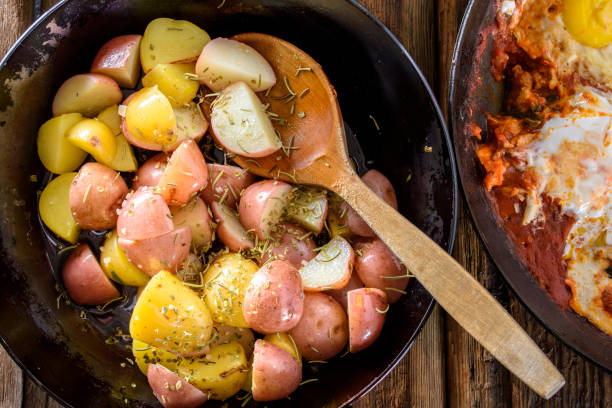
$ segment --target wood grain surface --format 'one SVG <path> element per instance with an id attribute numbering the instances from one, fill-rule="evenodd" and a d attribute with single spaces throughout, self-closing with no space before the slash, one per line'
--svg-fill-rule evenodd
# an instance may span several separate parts
<path id="1" fill-rule="evenodd" d="M 543 401 L 512 376 L 450 318 L 437 307 L 408 354 L 389 375 L 377 387 L 355 404 L 358 408 L 437 407 L 612 407 L 612 375 L 590 363 L 566 347 L 535 320 L 511 292 L 488 257 L 475 231 L 469 214 L 461 202 L 458 233 L 453 254 L 510 312 L 555 363 L 567 380 L 567 385 L 549 401 Z M 360 0 L 363 4 L 385 23 L 406 47 L 423 71 L 439 99 L 442 110 L 446 112 L 449 71 L 455 39 L 467 0 Z M 0 408 L 60 408 L 59 404 L 51 398 L 33 381 L 26 376 L 2 349 L 0 349 Z M 0 55 L 4 55 L 11 45 L 33 20 L 34 16 L 54 4 L 54 0 L 0 0 Z"/>

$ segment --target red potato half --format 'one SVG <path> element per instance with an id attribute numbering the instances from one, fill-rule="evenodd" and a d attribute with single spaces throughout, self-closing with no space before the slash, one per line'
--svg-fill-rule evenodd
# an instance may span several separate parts
<path id="1" fill-rule="evenodd" d="M 89 247 L 85 244 L 81 244 L 70 253 L 64 264 L 62 270 L 62 277 L 64 285 L 71 299 L 77 303 L 85 305 L 94 305 L 103 304 L 109 301 L 120 297 L 120 293 L 104 273 L 100 265 Z"/>
<path id="2" fill-rule="evenodd" d="M 300 269 L 300 273 L 305 291 L 312 291 L 317 292 L 332 289 L 339 289 L 345 286 L 350 280 L 354 262 L 354 252 L 351 246 L 344 238 L 337 236 L 323 246 L 316 256 Z"/>
<path id="3" fill-rule="evenodd" d="M 244 189 L 256 181 L 256 177 L 247 171 L 235 166 L 226 165 L 222 165 L 214 163 L 208 163 L 208 183 L 205 189 L 202 191 L 201 196 L 207 204 L 211 205 L 215 201 L 219 201 L 223 200 L 222 203 L 230 207 L 234 207 L 239 200 Z"/>
<path id="4" fill-rule="evenodd" d="M 140 35 L 121 35 L 110 40 L 102 46 L 94 58 L 90 71 L 92 72 L 109 76 L 117 82 L 119 86 L 126 88 L 135 88 L 140 77 L 140 69 L 139 48 L 142 36 Z"/>
<path id="5" fill-rule="evenodd" d="M 303 316 L 299 323 L 291 330 L 290 334 L 303 357 L 308 360 L 326 360 L 340 353 L 344 348 L 348 340 L 348 323 L 346 313 L 340 304 L 327 294 L 321 293 L 305 293 Z"/>
<path id="6" fill-rule="evenodd" d="M 119 245 L 123 250 L 131 263 L 149 276 L 153 276 L 161 270 L 166 270 L 173 273 L 178 269 L 189 254 L 191 239 L 191 231 L 189 227 L 182 227 L 170 232 L 151 238 L 140 240 L 132 240 L 119 237 L 118 241 Z"/>
<path id="7" fill-rule="evenodd" d="M 166 408 L 196 408 L 205 403 L 208 399 L 208 395 L 186 381 L 170 370 L 159 364 L 149 364 L 147 372 L 147 378 L 153 393 L 160 403 Z"/>
<path id="8" fill-rule="evenodd" d="M 354 269 L 356 273 L 364 284 L 368 287 L 384 290 L 387 294 L 388 302 L 392 304 L 399 300 L 409 281 L 408 277 L 398 279 L 398 277 L 407 276 L 406 268 L 387 246 L 378 238 L 372 239 L 363 239 L 359 240 L 353 245 L 356 253 Z"/>
<path id="9" fill-rule="evenodd" d="M 133 180 L 132 187 L 133 190 L 137 190 L 141 187 L 153 187 L 157 186 L 161 178 L 169 160 L 169 155 L 163 153 L 159 153 L 146 161 L 139 167 Z"/>
<path id="10" fill-rule="evenodd" d="M 76 222 L 84 229 L 101 230 L 113 228 L 117 222 L 117 212 L 128 192 L 127 186 L 120 174 L 108 167 L 98 163 L 90 162 L 83 165 L 71 183 L 69 199 L 72 214 Z"/>
<path id="11" fill-rule="evenodd" d="M 211 206 L 214 217 L 217 224 L 217 229 L 216 231 L 219 238 L 230 250 L 230 251 L 237 252 L 253 248 L 255 244 L 251 236 L 246 231 L 240 222 L 238 215 L 232 208 L 214 201 Z"/>
<path id="12" fill-rule="evenodd" d="M 56 93 L 52 105 L 53 116 L 58 116 L 63 114 L 76 112 L 88 117 L 93 117 L 107 107 L 119 103 L 122 98 L 122 93 L 118 85 L 114 80 L 107 76 L 98 74 L 80 74 L 69 78 L 63 83 Z"/>
<path id="13" fill-rule="evenodd" d="M 243 306 L 243 313 L 246 321 L 253 330 L 266 334 L 288 331 L 297 325 L 303 314 L 303 297 L 302 284 L 300 276 L 296 269 L 289 262 L 281 260 L 275 260 L 265 265 L 256 272 L 246 290 Z"/>
<path id="14" fill-rule="evenodd" d="M 202 189 L 206 186 L 208 171 L 205 160 L 201 151 L 196 143 L 190 139 L 181 143 L 177 149 L 173 152 L 163 173 L 158 183 L 159 193 L 169 205 L 184 205 L 197 196 Z"/>
<path id="15" fill-rule="evenodd" d="M 161 196 L 153 193 L 153 188 L 143 187 L 127 196 L 123 203 L 118 215 L 117 224 L 118 237 L 130 240 L 141 240 L 156 237 L 170 232 L 174 230 L 174 225 L 170 211 L 168 206 Z"/>
<path id="16" fill-rule="evenodd" d="M 213 136 L 219 145 L 229 152 L 248 157 L 263 157 L 278 151 L 283 144 L 276 133 L 266 109 L 252 89 L 245 82 L 235 82 L 225 88 L 212 104 L 212 109 L 210 117 Z"/>
<path id="17" fill-rule="evenodd" d="M 377 339 L 381 332 L 384 324 L 389 306 L 385 292 L 375 288 L 363 288 L 349 291 L 347 295 L 348 301 L 349 343 L 349 349 L 352 354 L 363 350 L 368 347 Z"/>
<path id="18" fill-rule="evenodd" d="M 324 190 L 300 186 L 299 188 L 294 188 L 290 196 L 288 205 L 286 218 L 290 221 L 303 227 L 317 234 L 321 232 L 324 227 L 328 212 L 328 204 L 327 195 Z"/>
<path id="19" fill-rule="evenodd" d="M 368 170 L 361 178 L 364 183 L 374 192 L 388 204 L 397 210 L 398 206 L 395 190 L 388 179 L 381 173 L 376 170 Z M 364 220 L 347 204 L 343 202 L 342 209 L 346 209 L 346 218 L 348 227 L 351 232 L 357 235 L 367 237 L 373 237 L 377 235 L 374 232 Z"/>
<path id="20" fill-rule="evenodd" d="M 248 230 L 253 229 L 257 235 L 261 240 L 265 240 L 270 233 L 273 226 L 277 225 L 282 215 L 287 203 L 288 195 L 292 189 L 291 185 L 284 182 L 272 180 L 262 180 L 247 187 L 244 191 L 240 199 L 239 208 L 240 220 L 243 226 Z"/>
<path id="21" fill-rule="evenodd" d="M 315 257 L 315 253 L 316 245 L 310 235 L 303 229 L 295 225 L 288 223 L 281 223 L 272 229 L 270 236 L 270 240 L 262 246 L 263 252 L 261 257 L 260 264 L 264 264 L 271 257 L 288 261 L 297 269 L 301 268 L 309 261 Z"/>
<path id="22" fill-rule="evenodd" d="M 357 274 L 354 270 L 349 281 L 345 286 L 339 289 L 330 290 L 325 292 L 331 296 L 346 310 L 347 308 L 347 293 L 352 290 L 361 288 L 365 287 L 365 286 Z"/>
<path id="23" fill-rule="evenodd" d="M 196 197 L 183 207 L 171 207 L 170 209 L 173 216 L 173 221 L 176 228 L 187 226 L 190 227 L 192 243 L 196 248 L 207 248 L 212 242 L 212 236 L 213 232 L 212 225 L 212 221 L 206 204 L 201 199 Z"/>
<path id="24" fill-rule="evenodd" d="M 238 41 L 219 37 L 207 43 L 197 60 L 195 72 L 198 76 L 200 82 L 215 92 L 220 91 L 227 86 L 238 81 L 242 81 L 246 83 L 256 92 L 264 91 L 277 83 L 273 68 L 261 54 L 251 47 Z"/>
<path id="25" fill-rule="evenodd" d="M 253 359 L 252 380 L 252 393 L 254 401 L 271 401 L 285 398 L 291 394 L 299 385 L 302 379 L 302 372 L 301 367 L 297 359 L 286 350 L 279 346 L 264 340 L 256 340 Z"/>

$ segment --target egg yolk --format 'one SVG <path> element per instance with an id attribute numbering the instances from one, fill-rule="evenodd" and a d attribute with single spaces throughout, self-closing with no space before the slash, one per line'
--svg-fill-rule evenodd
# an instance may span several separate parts
<path id="1" fill-rule="evenodd" d="M 612 0 L 564 0 L 562 17 L 566 28 L 573 38 L 582 44 L 595 48 L 602 48 L 612 43 Z"/>

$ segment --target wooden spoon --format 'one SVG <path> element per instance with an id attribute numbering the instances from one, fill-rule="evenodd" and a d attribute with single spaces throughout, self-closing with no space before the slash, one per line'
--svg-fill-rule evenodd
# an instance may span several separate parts
<path id="1" fill-rule="evenodd" d="M 335 91 L 321 67 L 308 55 L 293 45 L 275 37 L 258 33 L 237 34 L 234 38 L 251 46 L 261 53 L 274 67 L 277 77 L 277 84 L 263 99 L 271 104 L 269 110 L 277 115 L 272 118 L 277 123 L 284 145 L 283 150 L 263 158 L 251 159 L 238 156 L 233 158 L 239 165 L 260 176 L 293 182 L 321 186 L 338 194 L 363 218 L 445 310 L 501 363 L 542 397 L 548 399 L 566 383 L 563 376 L 526 333 L 494 298 L 457 262 L 444 250 L 369 189 L 355 172 L 348 154 L 343 122 Z"/>

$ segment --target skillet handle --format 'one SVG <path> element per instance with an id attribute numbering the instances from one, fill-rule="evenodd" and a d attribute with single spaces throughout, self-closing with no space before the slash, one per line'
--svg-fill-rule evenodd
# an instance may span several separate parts
<path id="1" fill-rule="evenodd" d="M 550 399 L 565 383 L 565 379 L 552 363 L 527 334 L 496 300 L 456 261 L 443 249 L 374 193 L 354 174 L 344 174 L 331 188 L 345 200 L 370 226 L 407 267 L 408 269 L 448 313 L 502 364 L 543 398 Z"/>

